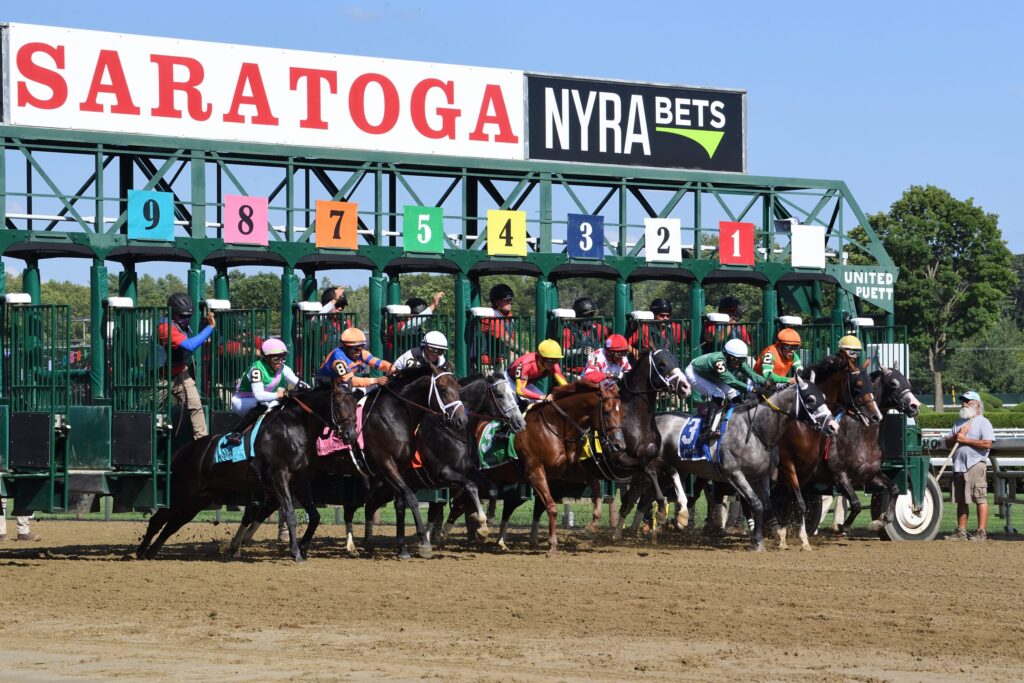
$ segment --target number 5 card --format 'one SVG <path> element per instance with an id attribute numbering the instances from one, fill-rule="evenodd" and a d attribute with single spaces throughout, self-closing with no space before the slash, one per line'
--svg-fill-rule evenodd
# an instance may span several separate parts
<path id="1" fill-rule="evenodd" d="M 235 195 L 224 195 L 223 227 L 223 238 L 226 243 L 268 245 L 268 197 L 251 197 Z"/>

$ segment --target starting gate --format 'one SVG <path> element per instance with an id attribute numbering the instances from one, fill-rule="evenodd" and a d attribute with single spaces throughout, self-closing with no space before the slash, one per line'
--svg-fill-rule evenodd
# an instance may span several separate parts
<path id="1" fill-rule="evenodd" d="M 346 329 L 358 326 L 358 316 L 353 313 L 313 313 L 303 312 L 296 329 L 295 346 L 292 356 L 295 360 L 293 368 L 299 378 L 308 383 L 314 383 L 316 373 L 331 350 L 340 345 L 342 332 Z"/>
<path id="2" fill-rule="evenodd" d="M 33 510 L 61 510 L 67 507 L 69 484 L 68 472 L 69 434 L 68 412 L 70 403 L 69 311 L 67 306 L 43 305 L 21 305 L 9 303 L 0 309 L 0 324 L 4 347 L 3 370 L 3 444 L 6 454 L 1 481 L 5 481 L 7 494 L 15 497 L 14 514 L 27 514 Z"/>
<path id="3" fill-rule="evenodd" d="M 534 350 L 534 322 L 531 316 L 511 316 L 505 317 L 486 314 L 473 316 L 468 327 L 469 363 L 470 371 L 485 374 L 492 372 L 500 368 L 507 369 L 515 359 Z"/>
<path id="4" fill-rule="evenodd" d="M 548 334 L 549 338 L 554 339 L 562 346 L 564 357 L 561 366 L 567 380 L 573 381 L 581 377 L 586 367 L 589 354 L 594 350 L 602 348 L 605 340 L 611 334 L 612 322 L 606 317 L 589 317 L 581 318 L 553 316 L 550 322 Z"/>
<path id="5" fill-rule="evenodd" d="M 202 346 L 202 386 L 209 412 L 209 429 L 211 433 L 221 433 L 231 431 L 238 418 L 231 413 L 231 399 L 237 382 L 260 355 L 260 345 L 269 335 L 269 312 L 265 309 L 224 309 L 215 311 L 216 325 L 209 341 Z"/>
<path id="6" fill-rule="evenodd" d="M 449 351 L 448 356 L 452 357 L 455 351 L 455 343 L 453 332 L 452 317 L 444 314 L 413 315 L 403 312 L 393 312 L 389 310 L 384 320 L 385 326 L 382 332 L 384 360 L 393 361 L 410 349 L 419 346 L 421 340 L 426 333 L 432 331 L 442 332 L 449 342 Z"/>

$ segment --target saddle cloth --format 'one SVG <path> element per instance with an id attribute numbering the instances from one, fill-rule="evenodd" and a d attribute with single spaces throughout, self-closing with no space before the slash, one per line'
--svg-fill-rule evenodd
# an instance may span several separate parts
<path id="1" fill-rule="evenodd" d="M 240 462 L 245 460 L 249 457 L 246 452 L 246 447 L 248 444 L 250 452 L 255 443 L 258 432 L 267 413 L 259 417 L 249 433 L 243 435 L 242 442 L 237 445 L 230 445 L 226 443 L 227 434 L 223 435 L 218 439 L 214 455 L 214 463 L 219 464 L 227 462 Z"/>
<path id="2" fill-rule="evenodd" d="M 680 433 L 678 448 L 679 460 L 688 461 L 704 460 L 713 463 L 717 462 L 717 457 L 718 444 L 724 436 L 730 419 L 736 406 L 730 406 L 723 416 L 719 426 L 720 437 L 711 444 L 697 442 L 702 430 L 703 422 L 705 418 L 700 416 L 689 416 Z"/>
<path id="3" fill-rule="evenodd" d="M 351 448 L 341 440 L 330 427 L 325 425 L 323 430 L 317 441 L 316 445 L 317 455 L 322 457 L 327 456 L 340 451 L 347 451 Z M 362 434 L 362 424 L 363 404 L 361 400 L 357 405 L 356 410 L 356 418 L 357 442 L 361 449 L 364 446 Z"/>
<path id="4" fill-rule="evenodd" d="M 480 432 L 478 443 L 478 451 L 480 459 L 480 465 L 482 469 L 494 468 L 506 462 L 519 459 L 514 447 L 514 440 L 511 436 L 499 435 L 499 430 L 502 423 L 498 419 L 487 423 Z"/>

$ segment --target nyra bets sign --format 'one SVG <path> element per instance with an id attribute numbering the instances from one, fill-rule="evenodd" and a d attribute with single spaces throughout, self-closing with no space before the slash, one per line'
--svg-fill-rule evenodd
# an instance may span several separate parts
<path id="1" fill-rule="evenodd" d="M 534 159 L 738 172 L 745 172 L 745 92 L 698 88 L 601 81 L 527 74 L 527 89 L 529 132 L 528 157 Z"/>
<path id="2" fill-rule="evenodd" d="M 350 56 L 118 34 L 10 23 L 3 32 L 4 124 L 300 146 L 522 160 L 525 148 L 523 74 L 519 71 Z"/>

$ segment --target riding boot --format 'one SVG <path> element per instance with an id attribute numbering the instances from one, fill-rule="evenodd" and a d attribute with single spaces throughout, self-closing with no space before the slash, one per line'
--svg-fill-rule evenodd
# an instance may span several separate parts
<path id="1" fill-rule="evenodd" d="M 699 442 L 710 446 L 720 435 L 717 422 L 721 415 L 724 405 L 724 399 L 714 398 L 710 404 L 707 416 L 702 427 L 701 433 L 698 439 Z"/>
<path id="2" fill-rule="evenodd" d="M 225 436 L 225 443 L 233 447 L 241 445 L 244 433 L 247 429 L 253 425 L 266 410 L 266 406 L 258 405 L 249 410 L 236 425 L 232 431 Z"/>

